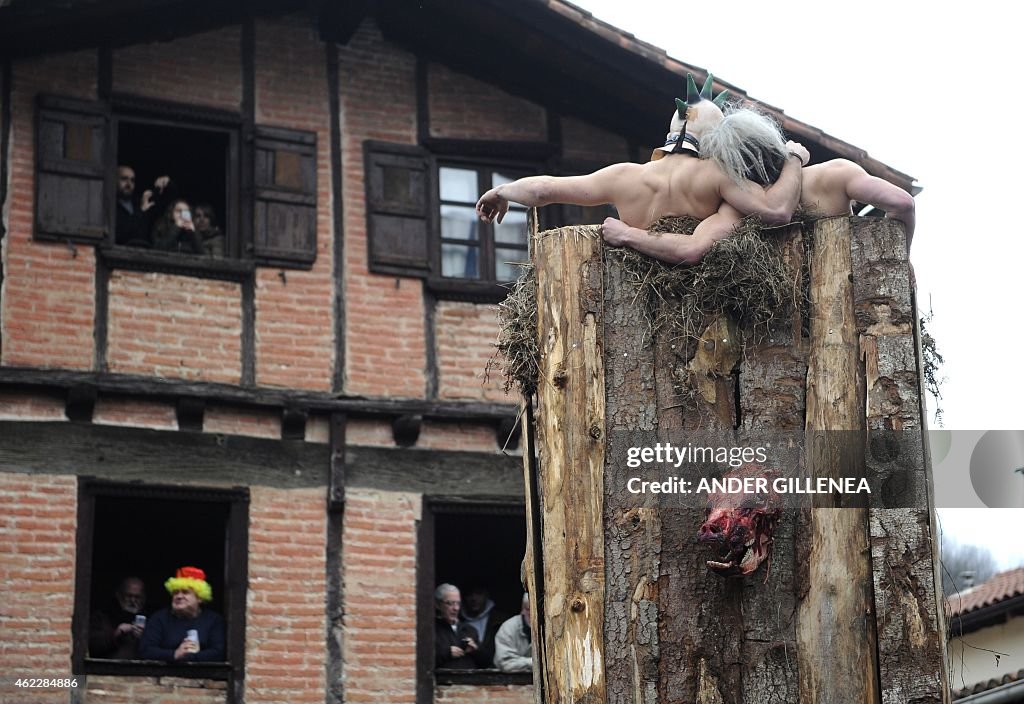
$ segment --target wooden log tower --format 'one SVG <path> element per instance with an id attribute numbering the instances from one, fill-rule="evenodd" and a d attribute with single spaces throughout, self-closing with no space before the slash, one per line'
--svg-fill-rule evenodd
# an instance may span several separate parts
<path id="1" fill-rule="evenodd" d="M 783 229 L 778 241 L 794 270 L 809 270 L 809 321 L 795 315 L 759 341 L 724 315 L 709 321 L 695 352 L 664 334 L 644 342 L 644 314 L 620 265 L 605 254 L 598 227 L 555 230 L 531 235 L 537 282 L 540 370 L 536 406 L 524 415 L 529 528 L 525 580 L 534 600 L 535 679 L 538 702 L 736 704 L 772 702 L 808 704 L 916 704 L 949 702 L 936 535 L 927 463 L 920 352 L 905 235 L 901 223 L 877 218 L 832 218 Z M 851 507 L 842 495 L 815 495 L 813 506 L 786 508 L 776 531 L 772 565 L 746 577 L 723 578 L 709 572 L 695 536 L 704 518 L 704 506 L 646 495 L 641 500 L 621 500 L 629 473 L 621 459 L 630 432 L 667 441 L 710 430 L 741 444 L 760 432 L 804 432 L 803 471 L 811 477 L 870 473 L 889 491 L 912 499 L 898 508 L 878 508 L 878 502 Z M 689 378 L 694 398 L 681 403 L 679 388 L 681 378 Z"/>

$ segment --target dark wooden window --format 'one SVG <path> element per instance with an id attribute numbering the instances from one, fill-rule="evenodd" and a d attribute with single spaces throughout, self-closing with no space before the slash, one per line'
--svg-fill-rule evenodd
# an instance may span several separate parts
<path id="1" fill-rule="evenodd" d="M 107 104 L 40 95 L 37 114 L 36 238 L 98 244 L 109 266 L 235 279 L 251 276 L 255 265 L 309 269 L 317 255 L 317 140 L 314 132 L 256 125 L 252 142 L 243 143 L 241 114 L 116 93 Z M 221 236 L 210 235 L 200 246 L 177 237 L 173 247 L 154 235 L 154 228 L 172 201 L 168 195 L 156 210 L 149 210 L 138 230 L 141 236 L 114 238 L 118 214 L 117 175 L 119 165 L 131 166 L 136 173 L 136 199 L 160 176 L 171 176 L 175 200 L 185 200 L 193 217 L 198 209 L 213 211 Z M 247 172 L 241 166 L 251 154 L 252 169 Z"/>
<path id="2" fill-rule="evenodd" d="M 241 677 L 244 671 L 245 598 L 247 593 L 248 491 L 130 484 L 84 479 L 80 480 L 79 501 L 73 665 L 76 674 L 90 673 L 195 677 L 227 680 Z M 149 615 L 170 604 L 164 583 L 180 566 L 202 567 L 213 590 L 213 602 L 203 606 L 219 613 L 226 622 L 227 661 L 220 663 L 161 663 L 149 661 L 111 659 L 109 654 L 90 652 L 90 626 L 94 623 L 97 611 L 110 606 L 117 588 L 124 577 L 139 577 L 145 582 L 147 601 L 142 613 Z"/>
<path id="3" fill-rule="evenodd" d="M 258 126 L 256 130 L 255 159 L 255 177 L 256 195 L 253 251 L 258 261 L 269 264 L 302 267 L 310 267 L 316 259 L 317 208 L 316 133 Z"/>
<path id="4" fill-rule="evenodd" d="M 474 670 L 434 670 L 433 633 L 435 618 L 433 592 L 438 585 L 446 582 L 461 588 L 464 604 L 467 591 L 477 585 L 486 588 L 495 605 L 494 611 L 502 621 L 519 613 L 523 591 L 520 575 L 521 563 L 525 553 L 525 510 L 521 503 L 471 503 L 438 499 L 427 499 L 419 534 L 418 597 L 418 678 L 419 702 L 436 685 L 457 684 L 528 684 L 532 682 L 532 673 L 502 673 L 494 667 Z"/>
<path id="5" fill-rule="evenodd" d="M 413 146 L 370 141 L 365 144 L 366 187 L 369 269 L 376 273 L 412 276 L 423 278 L 429 276 L 431 263 L 430 251 L 432 222 L 433 160 L 426 150 Z"/>
<path id="6" fill-rule="evenodd" d="M 109 110 L 107 104 L 52 97 L 41 97 L 38 104 L 36 138 L 37 169 L 36 180 L 36 235 L 41 239 L 57 239 L 98 244 L 109 232 L 108 202 L 104 197 L 109 170 L 106 163 L 109 132 Z"/>

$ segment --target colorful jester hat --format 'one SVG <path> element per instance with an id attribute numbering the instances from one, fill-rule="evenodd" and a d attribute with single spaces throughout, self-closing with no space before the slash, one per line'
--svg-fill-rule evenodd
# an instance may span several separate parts
<path id="1" fill-rule="evenodd" d="M 660 158 L 666 153 L 676 153 L 684 151 L 683 144 L 688 143 L 692 145 L 695 151 L 699 151 L 699 142 L 696 136 L 687 133 L 687 122 L 696 118 L 691 109 L 696 107 L 704 101 L 708 101 L 715 106 L 714 111 L 718 115 L 704 116 L 717 122 L 721 119 L 721 111 L 728 95 L 728 90 L 723 90 L 717 97 L 713 97 L 713 75 L 709 73 L 705 82 L 699 92 L 692 74 L 687 73 L 687 96 L 685 101 L 679 98 L 675 98 L 676 110 L 672 118 L 664 146 L 656 148 L 652 156 L 652 160 Z"/>
<path id="2" fill-rule="evenodd" d="M 206 580 L 205 572 L 200 568 L 189 566 L 178 568 L 175 576 L 167 580 L 164 585 L 170 595 L 181 589 L 188 589 L 194 592 L 200 601 L 207 602 L 212 601 L 212 588 Z"/>

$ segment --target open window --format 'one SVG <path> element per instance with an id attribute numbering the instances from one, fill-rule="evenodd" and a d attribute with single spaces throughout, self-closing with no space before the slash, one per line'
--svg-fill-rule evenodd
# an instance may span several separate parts
<path id="1" fill-rule="evenodd" d="M 243 140 L 244 122 L 240 114 L 196 106 L 117 94 L 108 103 L 40 95 L 37 101 L 36 198 L 35 238 L 97 245 L 109 266 L 234 279 L 250 276 L 255 265 L 309 269 L 317 254 L 317 141 L 315 132 L 263 125 L 252 125 L 252 139 Z"/>
<path id="2" fill-rule="evenodd" d="M 462 593 L 463 611 L 466 610 L 468 592 L 475 588 L 485 588 L 493 605 L 487 629 L 492 634 L 504 621 L 520 613 L 523 593 L 520 572 L 526 544 L 525 509 L 521 503 L 469 503 L 461 501 L 427 500 L 420 529 L 420 555 L 418 579 L 418 650 L 420 686 L 432 688 L 435 684 L 528 684 L 532 682 L 532 672 L 504 673 L 491 666 L 468 670 L 455 670 L 435 667 L 433 646 L 435 621 L 434 590 L 440 584 L 447 583 L 458 587 Z"/>
<path id="3" fill-rule="evenodd" d="M 248 491 L 122 484 L 84 478 L 80 483 L 76 592 L 73 660 L 76 674 L 100 673 L 134 675 L 156 673 L 176 676 L 226 679 L 243 671 L 247 569 Z M 212 600 L 201 607 L 223 616 L 226 642 L 225 660 L 216 662 L 176 663 L 141 660 L 135 647 L 137 640 L 113 635 L 113 630 L 128 617 L 123 607 L 128 606 L 120 593 L 129 577 L 144 584 L 145 600 L 138 613 L 150 617 L 171 603 L 164 582 L 184 565 L 202 568 L 212 589 Z"/>

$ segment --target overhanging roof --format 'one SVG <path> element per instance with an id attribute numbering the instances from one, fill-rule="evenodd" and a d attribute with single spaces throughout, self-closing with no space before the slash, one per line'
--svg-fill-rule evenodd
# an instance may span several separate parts
<path id="1" fill-rule="evenodd" d="M 8 57 L 160 40 L 240 21 L 247 15 L 307 10 L 325 39 L 344 43 L 364 16 L 372 15 L 388 39 L 507 91 L 623 135 L 637 145 L 649 146 L 660 141 L 668 114 L 688 72 L 703 82 L 708 70 L 670 57 L 665 51 L 601 21 L 565 0 L 255 0 L 10 0 L 0 6 L 0 52 Z M 911 191 L 915 179 L 869 156 L 866 151 L 785 114 L 782 109 L 751 97 L 735 84 L 717 80 L 715 86 L 756 102 L 776 117 L 790 136 L 808 147 L 815 162 L 840 157 L 855 161 L 873 174 Z"/>

